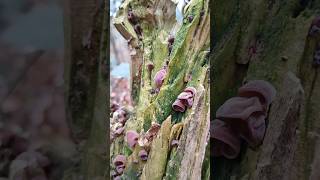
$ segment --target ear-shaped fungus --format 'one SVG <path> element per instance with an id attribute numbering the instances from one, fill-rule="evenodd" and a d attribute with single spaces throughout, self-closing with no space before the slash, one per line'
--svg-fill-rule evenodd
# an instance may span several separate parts
<path id="1" fill-rule="evenodd" d="M 178 98 L 185 106 L 190 107 L 192 106 L 193 102 L 193 94 L 190 92 L 182 92 L 178 97 Z"/>
<path id="2" fill-rule="evenodd" d="M 216 113 L 216 117 L 223 120 L 230 119 L 239 119 L 243 121 L 244 121 L 254 112 L 263 112 L 263 108 L 258 98 L 256 97 L 244 98 L 246 97 L 234 97 L 229 99 L 220 107 L 219 108 Z"/>
<path id="3" fill-rule="evenodd" d="M 214 119 L 216 120 L 212 121 L 210 126 L 211 132 L 210 136 L 213 138 L 213 143 L 212 152 L 214 157 L 221 156 L 223 156 L 229 159 L 232 159 L 237 157 L 240 151 L 240 147 L 241 141 L 240 137 L 225 123 L 218 119 Z"/>
<path id="4" fill-rule="evenodd" d="M 135 131 L 131 130 L 129 130 L 126 134 L 128 144 L 131 149 L 133 149 L 137 143 L 139 138 L 139 134 Z"/>
<path id="5" fill-rule="evenodd" d="M 123 155 L 117 155 L 114 160 L 113 162 L 116 168 L 116 170 L 118 174 L 122 174 L 124 170 L 126 161 L 126 157 Z"/>
<path id="6" fill-rule="evenodd" d="M 187 87 L 183 92 L 179 94 L 176 100 L 173 104 L 172 107 L 175 111 L 184 112 L 186 107 L 190 108 L 191 107 L 192 107 L 194 97 L 196 93 L 196 89 L 193 87 Z"/>
<path id="7" fill-rule="evenodd" d="M 268 82 L 263 80 L 253 80 L 251 81 L 239 88 L 238 93 L 239 96 L 244 97 L 251 97 L 255 96 L 259 97 L 259 98 L 261 102 L 265 107 L 269 106 L 271 102 L 272 102 L 276 95 L 276 91 L 274 87 Z"/>
<path id="8" fill-rule="evenodd" d="M 125 165 L 126 161 L 126 157 L 123 155 L 117 155 L 114 160 L 113 163 L 115 166 L 120 166 Z"/>
<path id="9" fill-rule="evenodd" d="M 178 98 L 172 105 L 173 110 L 175 111 L 184 112 L 185 110 L 185 106 Z"/>
<path id="10" fill-rule="evenodd" d="M 155 84 L 157 88 L 160 88 L 162 85 L 165 78 L 167 71 L 165 66 L 164 68 L 163 68 L 156 73 L 154 79 Z"/>
<path id="11" fill-rule="evenodd" d="M 258 130 L 263 130 L 260 134 L 264 134 L 265 129 L 253 129 L 253 125 L 265 127 L 265 122 L 264 118 L 265 116 L 265 112 L 259 100 L 259 98 L 255 97 L 246 98 L 244 97 L 233 97 L 228 100 L 218 109 L 216 113 L 216 117 L 223 120 L 231 126 L 235 133 L 240 134 L 241 137 L 246 140 L 251 147 L 253 147 L 261 143 L 262 138 L 256 137 L 257 134 L 259 134 Z M 256 113 L 256 116 L 251 116 Z M 254 122 L 258 119 L 259 121 Z"/>
<path id="12" fill-rule="evenodd" d="M 140 160 L 146 161 L 148 158 L 148 154 L 146 150 L 142 149 L 141 151 L 140 149 L 138 156 L 142 159 Z"/>

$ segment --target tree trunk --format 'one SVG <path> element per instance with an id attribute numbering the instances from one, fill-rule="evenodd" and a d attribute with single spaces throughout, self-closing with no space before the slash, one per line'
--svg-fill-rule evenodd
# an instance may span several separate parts
<path id="1" fill-rule="evenodd" d="M 129 119 L 126 123 L 124 135 L 115 138 L 111 145 L 110 157 L 113 161 L 116 155 L 123 154 L 127 159 L 126 167 L 122 175 L 123 179 L 154 179 L 209 179 L 209 160 L 207 143 L 209 131 L 209 71 L 210 17 L 208 0 L 193 0 L 186 9 L 184 23 L 180 26 L 175 19 L 176 5 L 170 0 L 124 0 L 114 20 L 114 24 L 118 30 L 128 42 L 131 53 L 131 86 L 134 108 Z M 151 143 L 147 162 L 143 161 L 138 157 L 138 153 L 143 147 L 138 144 L 131 150 L 126 141 L 126 131 L 134 130 L 140 133 L 140 139 L 152 126 L 153 122 L 162 126 Z M 177 97 L 186 87 L 195 87 L 197 92 L 191 108 L 182 113 L 173 111 L 171 106 Z M 163 84 L 157 93 L 153 77 L 168 61 L 168 69 Z M 134 14 L 142 30 L 141 36 L 128 19 L 129 10 Z M 175 37 L 171 53 L 169 53 L 168 40 L 169 34 Z M 179 140 L 179 146 L 171 147 L 172 138 Z M 148 71 L 147 64 L 153 64 L 154 70 Z M 112 130 L 117 123 L 115 119 L 111 119 Z"/>
<path id="2" fill-rule="evenodd" d="M 268 124 L 266 134 L 262 145 L 255 152 L 244 145 L 240 155 L 237 159 L 229 160 L 222 158 L 214 158 L 212 178 L 218 180 L 227 179 L 260 180 L 287 180 L 320 179 L 320 174 L 318 168 L 320 161 L 319 155 L 320 141 L 319 137 L 320 127 L 320 113 L 319 109 L 320 91 L 320 85 L 318 77 L 318 69 L 312 65 L 317 42 L 319 44 L 319 33 L 312 37 L 308 36 L 310 25 L 320 8 L 320 0 L 311 1 L 307 0 L 303 1 L 287 0 L 276 1 L 252 0 L 247 1 L 235 0 L 226 1 L 216 0 L 212 3 L 213 22 L 211 26 L 214 32 L 213 37 L 213 55 L 212 59 L 214 70 L 213 99 L 212 111 L 216 112 L 217 108 L 223 104 L 229 98 L 236 95 L 237 89 L 246 81 L 256 79 L 267 80 L 277 88 L 277 95 L 270 109 L 267 120 Z"/>
<path id="3" fill-rule="evenodd" d="M 107 54 L 109 46 L 108 39 L 108 23 L 109 7 L 107 7 L 107 1 L 87 0 L 67 0 L 65 3 L 65 13 L 64 17 L 65 25 L 65 92 L 68 122 L 71 129 L 73 138 L 77 144 L 78 153 L 75 158 L 75 166 L 65 171 L 64 179 L 97 179 L 107 179 L 106 174 L 109 170 L 107 165 L 108 159 L 107 153 L 109 149 L 106 147 L 107 129 L 106 123 L 107 115 L 106 111 L 108 95 L 108 89 L 107 70 L 109 63 L 107 63 Z"/>

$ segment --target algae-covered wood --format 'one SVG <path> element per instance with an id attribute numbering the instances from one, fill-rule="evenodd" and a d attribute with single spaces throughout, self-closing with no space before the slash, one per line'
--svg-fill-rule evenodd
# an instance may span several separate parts
<path id="1" fill-rule="evenodd" d="M 110 158 L 114 159 L 117 154 L 125 154 L 127 158 L 125 169 L 121 177 L 125 179 L 198 179 L 209 179 L 209 165 L 206 154 L 209 130 L 209 60 L 210 38 L 210 17 L 208 0 L 192 0 L 184 7 L 184 21 L 180 24 L 176 19 L 176 2 L 169 0 L 145 0 L 141 1 L 133 0 L 125 0 L 120 7 L 114 20 L 114 25 L 118 30 L 128 41 L 131 53 L 131 88 L 134 105 L 131 115 L 125 125 L 125 131 L 124 135 L 116 138 L 111 145 Z M 147 161 L 143 161 L 137 156 L 142 147 L 138 143 L 132 150 L 127 145 L 125 133 L 130 130 L 136 130 L 142 137 L 153 125 L 158 123 L 161 127 L 149 148 L 149 155 Z M 196 91 L 191 108 L 187 108 L 185 112 L 177 112 L 173 110 L 172 105 L 179 95 L 187 87 L 194 87 Z M 154 78 L 157 72 L 167 65 L 167 73 L 160 89 L 156 89 Z M 128 13 L 133 13 L 142 30 L 140 34 L 136 27 L 128 17 Z M 168 41 L 169 37 L 175 37 L 171 48 Z M 172 140 L 178 140 L 178 146 L 171 146 Z M 153 64 L 153 71 L 148 71 L 147 64 Z"/>

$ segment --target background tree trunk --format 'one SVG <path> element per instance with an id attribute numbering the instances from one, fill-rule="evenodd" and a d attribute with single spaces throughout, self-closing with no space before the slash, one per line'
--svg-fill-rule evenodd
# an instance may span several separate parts
<path id="1" fill-rule="evenodd" d="M 123 177 L 127 179 L 195 179 L 209 179 L 209 156 L 206 150 L 209 131 L 209 60 L 210 27 L 209 0 L 192 0 L 185 16 L 184 22 L 181 26 L 177 24 L 175 17 L 176 5 L 170 0 L 124 0 L 114 20 L 114 24 L 118 30 L 129 43 L 131 54 L 131 87 L 134 104 L 134 109 L 125 125 L 125 132 L 129 130 L 135 130 L 140 133 L 147 131 L 153 122 L 160 124 L 161 128 L 157 136 L 152 142 L 151 148 L 147 162 L 139 160 L 138 153 L 141 148 L 138 144 L 133 150 L 129 148 L 124 136 L 117 137 L 111 145 L 110 157 L 112 161 L 117 154 L 124 154 L 127 158 L 127 162 Z M 192 108 L 183 113 L 177 113 L 172 110 L 172 104 L 180 93 L 188 86 L 196 87 L 197 91 Z M 169 62 L 167 74 L 159 93 L 151 93 L 155 88 L 153 77 L 167 62 Z M 142 29 L 142 36 L 138 35 L 128 20 L 127 16 L 129 9 L 135 14 Z M 179 146 L 175 148 L 170 148 L 170 134 L 176 135 L 179 140 Z M 176 36 L 170 55 L 168 48 L 168 38 L 170 34 Z M 152 63 L 154 68 L 150 75 L 146 67 L 147 63 Z M 182 127 L 182 133 L 178 130 Z M 115 123 L 113 118 L 111 122 Z M 137 159 L 138 163 L 134 163 Z"/>
<path id="2" fill-rule="evenodd" d="M 320 9 L 320 0 L 311 1 L 283 0 L 279 1 L 265 0 L 251 0 L 247 1 L 235 0 L 226 1 L 216 0 L 212 3 L 213 22 L 211 26 L 214 32 L 213 37 L 214 41 L 212 62 L 214 67 L 213 102 L 212 112 L 214 112 L 229 98 L 236 95 L 237 90 L 246 80 L 261 79 L 271 82 L 277 88 L 277 96 L 271 107 L 267 120 L 268 126 L 263 143 L 256 152 L 243 145 L 240 156 L 234 160 L 228 160 L 221 158 L 214 158 L 212 177 L 216 180 L 226 179 L 263 180 L 287 180 L 320 179 L 320 174 L 318 168 L 320 161 L 319 151 L 320 113 L 319 109 L 320 95 L 320 85 L 318 75 L 318 69 L 312 66 L 314 53 L 316 46 L 319 41 L 319 33 L 314 37 L 308 37 L 309 28 L 312 21 Z"/>
<path id="3" fill-rule="evenodd" d="M 107 59 L 107 55 L 109 47 L 108 39 L 108 23 L 109 9 L 107 1 L 87 0 L 68 0 L 65 4 L 65 13 L 64 17 L 65 25 L 65 71 L 66 103 L 68 119 L 74 140 L 77 144 L 79 152 L 76 156 L 75 165 L 66 171 L 63 179 L 91 179 L 89 180 L 107 179 L 108 165 L 107 166 L 109 148 L 106 147 L 107 129 L 106 123 L 107 115 L 106 110 L 108 106 L 107 99 L 109 99 L 107 73 L 108 66 Z"/>

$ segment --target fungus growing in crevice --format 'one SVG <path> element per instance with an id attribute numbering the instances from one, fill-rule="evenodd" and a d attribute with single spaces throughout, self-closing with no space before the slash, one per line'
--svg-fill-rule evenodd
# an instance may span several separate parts
<path id="1" fill-rule="evenodd" d="M 172 105 L 172 107 L 175 111 L 184 112 L 187 106 L 188 108 L 192 107 L 193 101 L 193 99 L 196 93 L 196 89 L 193 87 L 188 87 L 181 93 L 180 93 L 175 101 Z"/>
<path id="2" fill-rule="evenodd" d="M 162 68 L 155 74 L 154 79 L 155 84 L 157 89 L 161 89 L 159 88 L 161 87 L 166 76 L 167 71 L 167 67 L 166 66 Z"/>
<path id="3" fill-rule="evenodd" d="M 145 150 L 143 149 L 139 151 L 138 155 L 141 159 L 142 161 L 146 161 L 148 158 L 148 152 Z"/>
<path id="4" fill-rule="evenodd" d="M 128 146 L 132 149 L 134 148 L 137 143 L 139 138 L 139 135 L 136 131 L 130 130 L 128 132 L 127 130 L 126 137 L 128 144 Z"/>
<path id="5" fill-rule="evenodd" d="M 179 140 L 172 140 L 170 146 L 171 144 L 171 149 L 173 147 L 177 147 L 179 144 Z"/>
<path id="6" fill-rule="evenodd" d="M 230 126 L 229 126 L 224 122 L 218 119 L 214 119 L 216 120 L 210 122 L 210 135 L 213 140 L 213 144 L 212 153 L 214 157 L 223 156 L 229 159 L 233 159 L 237 157 L 240 151 L 241 140 L 239 136 L 232 130 Z"/>

